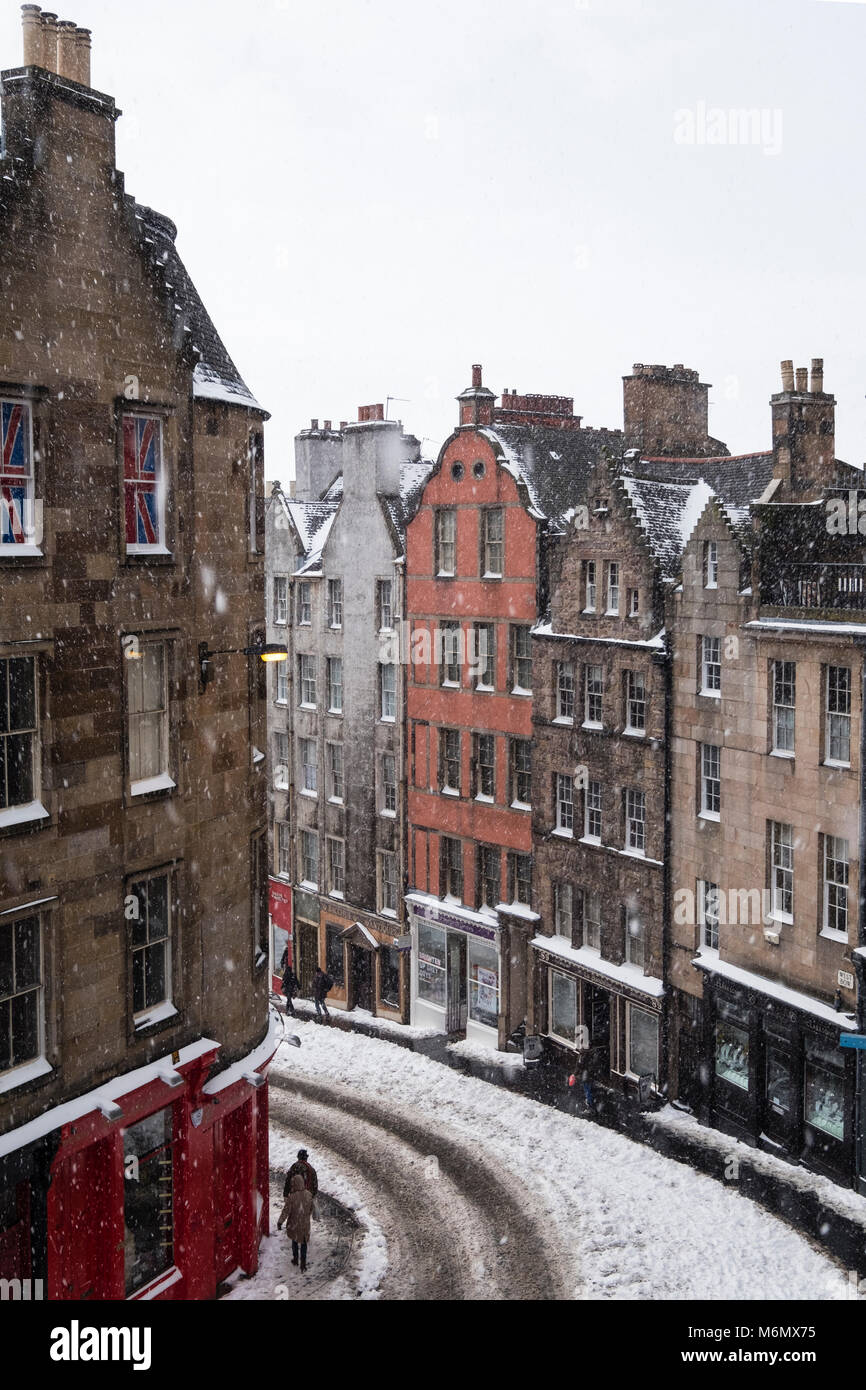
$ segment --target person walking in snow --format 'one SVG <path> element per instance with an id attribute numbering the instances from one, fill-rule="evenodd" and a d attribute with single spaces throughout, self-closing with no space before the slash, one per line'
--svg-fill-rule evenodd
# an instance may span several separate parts
<path id="1" fill-rule="evenodd" d="M 301 1176 L 305 1187 L 310 1193 L 312 1198 L 315 1198 L 318 1192 L 318 1181 L 316 1171 L 308 1160 L 308 1151 L 303 1148 L 298 1151 L 297 1160 L 290 1168 L 286 1176 L 284 1187 L 284 1200 L 288 1199 L 291 1189 L 292 1181 L 295 1176 Z"/>
<path id="2" fill-rule="evenodd" d="M 307 1266 L 307 1254 L 310 1234 L 313 1194 L 306 1188 L 303 1175 L 296 1172 L 292 1178 L 289 1192 L 280 1221 L 285 1218 L 287 1235 L 292 1244 L 292 1263 L 297 1266 L 300 1258 L 300 1270 L 305 1273 Z"/>
<path id="3" fill-rule="evenodd" d="M 282 989 L 286 1000 L 286 1012 L 292 1016 L 296 1017 L 292 999 L 300 992 L 300 982 L 288 960 L 288 951 L 285 951 L 283 959 Z"/>
<path id="4" fill-rule="evenodd" d="M 313 983 L 313 994 L 317 1018 L 322 1012 L 327 1020 L 330 1016 L 325 1002 L 327 994 L 333 987 L 334 980 L 317 965 Z"/>

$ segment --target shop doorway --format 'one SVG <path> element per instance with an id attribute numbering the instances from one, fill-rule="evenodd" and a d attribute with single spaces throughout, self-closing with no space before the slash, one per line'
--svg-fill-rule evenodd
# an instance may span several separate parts
<path id="1" fill-rule="evenodd" d="M 351 945 L 350 950 L 351 998 L 350 1006 L 374 1013 L 373 972 L 373 952 L 358 945 Z"/>
<path id="2" fill-rule="evenodd" d="M 465 1033 L 467 1022 L 467 952 L 466 937 L 459 933 L 449 932 L 447 939 L 447 1013 L 446 1026 L 448 1034 Z"/>
<path id="3" fill-rule="evenodd" d="M 590 1048 L 593 1055 L 594 1073 L 597 1078 L 608 1077 L 610 1072 L 610 997 L 607 991 L 590 984 L 584 984 L 584 998 L 585 1020 L 589 1030 Z"/>
<path id="4" fill-rule="evenodd" d="M 312 998 L 315 971 L 318 961 L 318 930 L 316 926 L 305 922 L 298 922 L 297 928 L 298 962 L 296 969 L 300 983 L 300 992 L 303 998 Z"/>

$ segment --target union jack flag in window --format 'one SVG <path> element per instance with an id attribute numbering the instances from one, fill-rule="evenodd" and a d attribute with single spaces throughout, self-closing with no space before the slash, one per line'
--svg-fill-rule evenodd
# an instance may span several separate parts
<path id="1" fill-rule="evenodd" d="M 25 403 L 13 401 L 0 401 L 0 543 L 7 545 L 26 544 L 28 539 L 28 525 L 32 529 L 32 518 L 27 510 L 33 507 L 33 487 L 30 407 Z"/>
<path id="2" fill-rule="evenodd" d="M 125 537 L 127 546 L 153 546 L 161 544 L 160 525 L 162 473 L 162 440 L 160 419 L 151 417 L 127 415 L 123 417 L 124 475 L 125 498 Z"/>

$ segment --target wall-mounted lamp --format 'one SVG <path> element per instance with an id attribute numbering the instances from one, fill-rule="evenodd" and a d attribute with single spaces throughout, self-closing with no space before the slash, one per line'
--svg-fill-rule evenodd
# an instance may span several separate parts
<path id="1" fill-rule="evenodd" d="M 200 692 L 204 692 L 212 676 L 212 661 L 215 656 L 231 654 L 242 654 L 249 657 L 256 657 L 266 663 L 277 662 L 284 662 L 288 660 L 288 651 L 286 647 L 275 644 L 260 644 L 241 649 L 222 649 L 211 652 L 207 642 L 200 642 L 198 651 Z"/>

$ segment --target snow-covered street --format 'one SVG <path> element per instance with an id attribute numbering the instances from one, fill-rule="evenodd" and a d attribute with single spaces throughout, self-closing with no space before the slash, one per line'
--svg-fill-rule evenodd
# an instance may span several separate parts
<path id="1" fill-rule="evenodd" d="M 348 1258 L 336 1260 L 341 1237 L 327 1221 L 313 1226 L 307 1281 L 291 1268 L 285 1237 L 274 1232 L 263 1244 L 261 1269 L 255 1279 L 237 1284 L 229 1297 L 435 1299 L 834 1299 L 846 1297 L 846 1272 L 795 1231 L 728 1187 L 597 1125 L 469 1077 L 389 1043 L 299 1020 L 291 1026 L 303 1042 L 300 1051 L 281 1046 L 271 1072 L 271 1171 L 282 1175 L 301 1143 L 307 1145 L 323 1191 L 339 1200 L 358 1221 Z M 282 1186 L 272 1181 L 273 1230 Z M 328 1284 L 326 1268 L 337 1270 Z"/>

